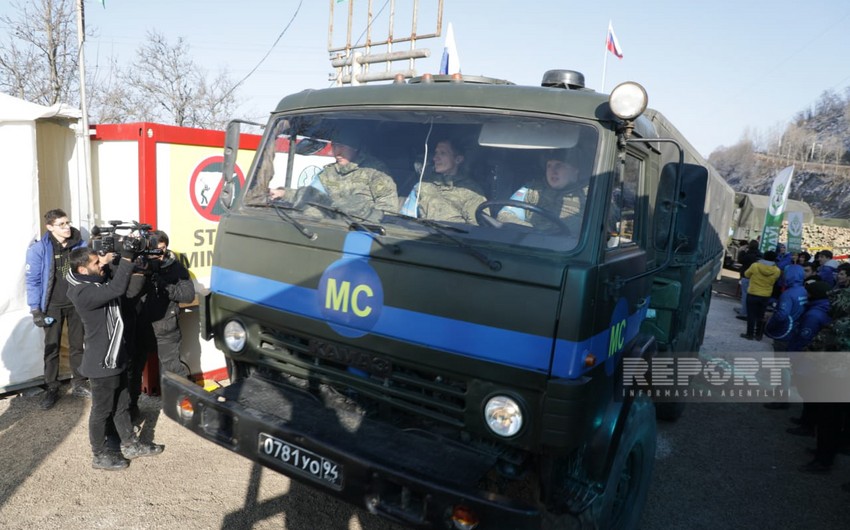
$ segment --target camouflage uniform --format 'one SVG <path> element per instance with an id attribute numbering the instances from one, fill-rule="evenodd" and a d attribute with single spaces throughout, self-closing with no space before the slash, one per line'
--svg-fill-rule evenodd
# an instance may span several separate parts
<path id="1" fill-rule="evenodd" d="M 414 187 L 402 206 L 401 213 L 410 216 L 442 221 L 475 224 L 475 212 L 478 206 L 486 200 L 483 190 L 477 183 L 467 176 L 461 173 L 452 176 L 448 176 L 436 173 L 432 173 L 424 178 L 421 184 L 421 194 L 419 183 Z"/>
<path id="2" fill-rule="evenodd" d="M 587 186 L 570 186 L 564 189 L 557 190 L 552 188 L 544 181 L 538 180 L 517 190 L 510 199 L 537 206 L 547 211 L 558 214 L 573 235 L 578 235 L 581 228 L 582 215 L 587 197 Z M 546 231 L 555 227 L 547 218 L 533 212 L 516 207 L 504 207 L 497 216 L 500 221 L 529 225 Z"/>
<path id="3" fill-rule="evenodd" d="M 396 184 L 389 175 L 385 165 L 373 157 L 360 153 L 356 160 L 343 166 L 335 162 L 324 167 L 322 171 L 316 175 L 310 185 L 328 195 L 334 205 L 353 215 L 368 218 L 380 218 L 379 211 L 397 211 L 398 199 Z"/>

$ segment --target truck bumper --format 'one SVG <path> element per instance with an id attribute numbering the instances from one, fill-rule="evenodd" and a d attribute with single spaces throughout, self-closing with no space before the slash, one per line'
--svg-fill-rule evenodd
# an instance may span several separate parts
<path id="1" fill-rule="evenodd" d="M 464 507 L 478 517 L 480 530 L 499 528 L 525 529 L 540 528 L 542 515 L 538 507 L 477 489 L 476 484 L 495 465 L 496 457 L 421 431 L 402 430 L 323 403 L 313 395 L 254 376 L 210 393 L 173 373 L 165 373 L 162 382 L 162 406 L 166 415 L 202 437 L 263 465 L 376 514 L 410 526 L 422 528 L 452 528 L 451 515 L 455 507 Z"/>

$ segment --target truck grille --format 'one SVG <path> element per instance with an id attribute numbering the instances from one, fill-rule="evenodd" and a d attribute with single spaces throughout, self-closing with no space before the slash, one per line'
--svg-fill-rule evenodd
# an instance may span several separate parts
<path id="1" fill-rule="evenodd" d="M 420 420 L 426 418 L 457 428 L 463 428 L 466 404 L 467 386 L 466 381 L 399 363 L 395 359 L 355 349 L 339 344 L 296 336 L 265 332 L 260 334 L 260 345 L 263 356 L 260 362 L 292 376 L 329 385 L 350 397 L 367 398 L 382 410 L 389 406 L 393 411 L 411 414 Z"/>

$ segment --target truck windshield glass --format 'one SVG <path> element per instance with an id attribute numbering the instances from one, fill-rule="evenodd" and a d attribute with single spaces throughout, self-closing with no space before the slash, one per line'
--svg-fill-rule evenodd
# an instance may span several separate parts
<path id="1" fill-rule="evenodd" d="M 580 239 L 594 180 L 592 175 L 598 140 L 595 127 L 577 122 L 525 116 L 439 111 L 378 111 L 371 109 L 367 112 L 334 112 L 280 116 L 269 129 L 243 199 L 243 207 L 260 215 L 271 205 L 285 205 L 288 214 L 302 223 L 337 224 L 348 230 L 352 219 L 381 226 L 389 238 L 418 240 L 429 227 L 410 218 L 435 221 L 445 226 L 458 228 L 457 237 L 472 245 L 515 245 L 560 251 L 573 249 Z"/>

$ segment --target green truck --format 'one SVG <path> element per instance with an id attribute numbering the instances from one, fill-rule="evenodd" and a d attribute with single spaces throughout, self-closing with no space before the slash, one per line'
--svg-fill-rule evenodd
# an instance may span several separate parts
<path id="1" fill-rule="evenodd" d="M 162 376 L 163 410 L 171 418 L 210 441 L 382 517 L 421 528 L 632 528 L 638 524 L 650 482 L 656 443 L 656 416 L 674 418 L 682 411 L 679 403 L 653 403 L 645 394 L 624 392 L 623 358 L 694 355 L 702 341 L 713 281 L 720 270 L 735 194 L 660 113 L 647 108 L 646 91 L 636 83 L 619 84 L 608 96 L 586 88 L 582 74 L 567 70 L 546 71 L 541 86 L 524 86 L 485 77 L 427 75 L 386 84 L 304 91 L 283 98 L 272 114 L 243 186 L 232 170 L 239 143 L 239 122 L 232 122 L 227 131 L 221 203 L 225 208 L 216 236 L 209 293 L 201 299 L 201 333 L 225 353 L 230 384 L 210 392 L 169 372 Z M 463 147 L 463 170 L 483 196 L 464 218 L 435 219 L 405 205 L 433 172 L 434 150 L 446 138 Z M 567 218 L 517 194 L 542 178 L 551 159 L 574 161 L 581 182 L 572 189 L 580 207 Z M 342 194 L 326 188 L 336 144 L 356 143 L 362 165 L 373 170 L 365 186 Z M 395 187 L 390 208 L 386 204 L 387 174 Z"/>

